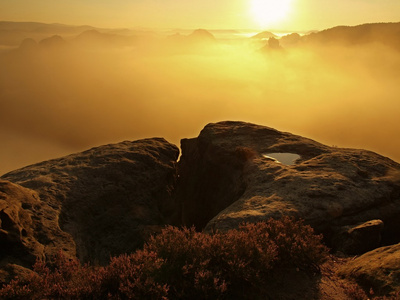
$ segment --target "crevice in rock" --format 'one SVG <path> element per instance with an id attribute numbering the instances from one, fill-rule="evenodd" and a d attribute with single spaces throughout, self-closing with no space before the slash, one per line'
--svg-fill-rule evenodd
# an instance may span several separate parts
<path id="1" fill-rule="evenodd" d="M 182 139 L 181 144 L 182 156 L 178 164 L 178 172 L 179 176 L 176 194 L 178 201 L 181 205 L 181 224 L 187 226 L 194 226 L 198 230 L 202 230 L 213 217 L 240 198 L 245 191 L 246 187 L 243 177 L 243 169 L 245 165 L 246 159 L 239 150 L 227 153 L 221 153 L 217 147 L 201 145 L 199 140 L 195 138 L 193 139 Z"/>
<path id="2" fill-rule="evenodd" d="M 9 230 L 13 229 L 14 225 L 14 223 L 8 214 L 2 210 L 1 212 L 0 210 L 0 221 L 1 229 L 8 231 Z"/>

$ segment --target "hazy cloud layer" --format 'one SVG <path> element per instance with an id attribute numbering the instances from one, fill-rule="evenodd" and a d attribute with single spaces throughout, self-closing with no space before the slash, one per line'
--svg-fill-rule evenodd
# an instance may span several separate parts
<path id="1" fill-rule="evenodd" d="M 371 44 L 346 48 L 337 46 L 306 46 L 259 53 L 260 44 L 246 41 L 181 41 L 176 40 L 162 39 L 138 43 L 134 47 L 98 45 L 95 40 L 83 45 L 70 40 L 52 40 L 39 44 L 32 43 L 17 51 L 0 53 L 0 136 L 2 143 L 0 154 L 0 174 L 22 166 L 102 144 L 148 137 L 161 136 L 178 145 L 181 138 L 196 136 L 206 123 L 224 120 L 242 120 L 265 125 L 313 138 L 330 146 L 366 148 L 400 161 L 400 146 L 398 113 L 400 109 L 400 52 L 382 45 Z"/>

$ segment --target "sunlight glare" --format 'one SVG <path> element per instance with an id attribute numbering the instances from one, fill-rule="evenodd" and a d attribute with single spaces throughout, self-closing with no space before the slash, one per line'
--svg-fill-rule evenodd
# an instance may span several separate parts
<path id="1" fill-rule="evenodd" d="M 252 16 L 256 22 L 260 25 L 264 26 L 268 26 L 276 23 L 283 20 L 287 17 L 291 7 L 291 0 L 252 0 L 251 9 Z"/>

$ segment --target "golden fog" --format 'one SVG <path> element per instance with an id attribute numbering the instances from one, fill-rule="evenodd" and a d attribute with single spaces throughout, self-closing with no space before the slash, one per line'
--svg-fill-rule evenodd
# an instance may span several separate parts
<path id="1" fill-rule="evenodd" d="M 196 136 L 207 123 L 225 120 L 240 120 L 261 124 L 308 137 L 329 145 L 369 149 L 400 162 L 399 116 L 400 108 L 400 49 L 379 43 L 368 43 L 349 45 L 333 41 L 329 43 L 313 43 L 281 41 L 281 47 L 268 48 L 267 40 L 242 37 L 229 38 L 225 35 L 214 39 L 206 32 L 176 35 L 149 33 L 138 36 L 102 34 L 92 31 L 75 36 L 53 37 L 43 40 L 26 40 L 17 49 L 0 51 L 0 138 L 2 142 L 0 174 L 33 163 L 65 155 L 103 144 L 149 137 L 162 137 L 179 146 L 180 138 Z"/>

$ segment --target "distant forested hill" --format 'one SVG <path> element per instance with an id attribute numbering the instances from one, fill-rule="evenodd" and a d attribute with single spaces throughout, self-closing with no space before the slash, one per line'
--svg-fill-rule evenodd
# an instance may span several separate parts
<path id="1" fill-rule="evenodd" d="M 358 45 L 370 43 L 381 43 L 395 48 L 400 50 L 400 22 L 398 23 L 380 23 L 366 24 L 355 26 L 338 26 L 318 32 L 307 35 L 303 37 L 303 41 L 307 43 L 338 44 L 347 45 Z"/>

